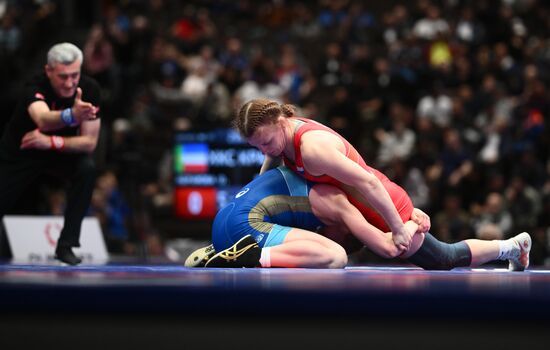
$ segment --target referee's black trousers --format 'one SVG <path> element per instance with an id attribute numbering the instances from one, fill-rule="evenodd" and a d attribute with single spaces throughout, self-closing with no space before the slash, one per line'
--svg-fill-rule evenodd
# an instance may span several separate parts
<path id="1" fill-rule="evenodd" d="M 43 157 L 29 158 L 21 156 L 17 157 L 8 155 L 0 149 L 0 218 L 12 208 L 29 186 L 33 186 L 35 181 L 41 176 L 48 174 L 58 177 L 67 181 L 67 198 L 64 216 L 64 225 L 58 240 L 58 246 L 79 247 L 80 234 L 82 221 L 88 209 L 95 185 L 96 172 L 94 160 L 90 155 L 78 154 L 64 154 L 45 151 Z"/>

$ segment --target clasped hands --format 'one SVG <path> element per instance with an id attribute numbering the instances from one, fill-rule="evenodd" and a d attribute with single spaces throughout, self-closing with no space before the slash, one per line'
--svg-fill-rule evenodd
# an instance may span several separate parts
<path id="1" fill-rule="evenodd" d="M 393 232 L 392 237 L 393 241 L 396 246 L 401 252 L 401 254 L 405 253 L 410 247 L 413 236 L 418 233 L 425 233 L 429 231 L 431 224 L 430 217 L 420 209 L 414 208 L 411 215 L 410 219 L 409 224 L 405 223 L 400 231 Z"/>

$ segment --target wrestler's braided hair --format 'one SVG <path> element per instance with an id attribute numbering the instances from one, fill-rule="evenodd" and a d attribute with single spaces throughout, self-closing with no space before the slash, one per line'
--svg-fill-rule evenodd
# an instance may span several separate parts
<path id="1" fill-rule="evenodd" d="M 294 116 L 296 109 L 293 105 L 287 104 L 280 104 L 277 102 L 272 100 L 259 98 L 247 102 L 241 107 L 237 116 L 233 123 L 235 128 L 240 132 L 243 137 L 247 138 L 253 135 L 256 130 L 263 125 L 275 123 L 279 116 L 290 117 Z"/>

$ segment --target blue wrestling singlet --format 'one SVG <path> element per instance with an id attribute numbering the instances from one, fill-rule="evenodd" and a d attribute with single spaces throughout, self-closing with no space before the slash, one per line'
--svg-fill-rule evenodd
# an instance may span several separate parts
<path id="1" fill-rule="evenodd" d="M 322 224 L 312 213 L 308 197 L 312 184 L 285 167 L 278 168 L 270 170 L 259 176 L 244 187 L 237 193 L 231 202 L 218 212 L 214 220 L 212 231 L 212 241 L 216 251 L 221 251 L 230 247 L 247 234 L 252 235 L 261 247 L 268 247 L 281 244 L 289 231 L 293 228 L 299 228 L 315 232 Z"/>

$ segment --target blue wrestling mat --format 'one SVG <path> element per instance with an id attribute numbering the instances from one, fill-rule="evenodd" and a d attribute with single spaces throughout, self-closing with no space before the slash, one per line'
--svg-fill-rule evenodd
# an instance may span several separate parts
<path id="1" fill-rule="evenodd" d="M 550 313 L 550 271 L 533 269 L 525 272 L 511 272 L 501 269 L 456 269 L 452 271 L 424 271 L 414 267 L 355 266 L 340 270 L 286 269 L 226 269 L 188 268 L 170 264 L 144 265 L 120 264 L 69 266 L 2 264 L 0 268 L 0 308 L 6 316 L 0 323 L 0 332 L 43 332 L 45 337 L 71 327 L 77 335 L 84 327 L 114 341 L 127 327 L 164 333 L 175 343 L 186 333 L 187 340 L 201 342 L 202 336 L 209 337 L 209 330 L 214 329 L 227 335 L 244 332 L 238 325 L 246 326 L 246 333 L 253 332 L 251 338 L 259 341 L 274 334 L 311 334 L 320 347 L 327 344 L 319 331 L 331 339 L 345 336 L 360 342 L 368 325 L 372 341 L 391 342 L 392 329 L 401 328 L 411 341 L 424 339 L 426 326 L 444 333 L 446 329 L 482 339 L 508 333 L 505 344 L 523 344 L 525 334 L 531 339 L 547 339 Z M 144 334 L 134 335 L 137 345 L 145 341 Z M 515 330 L 522 330 L 514 339 Z"/>
<path id="2" fill-rule="evenodd" d="M 410 267 L 349 267 L 343 270 L 287 269 L 229 269 L 187 268 L 176 265 L 86 265 L 74 267 L 51 265 L 8 265 L 0 265 L 0 306 L 1 310 L 124 311 L 140 310 L 150 312 L 193 313 L 227 311 L 242 314 L 294 314 L 392 317 L 401 314 L 403 309 L 420 317 L 477 317 L 493 319 L 512 314 L 524 317 L 543 318 L 550 316 L 550 270 L 529 270 L 525 272 L 509 272 L 503 269 L 456 269 L 452 271 L 426 271 Z M 500 306 L 506 302 L 506 309 Z"/>

